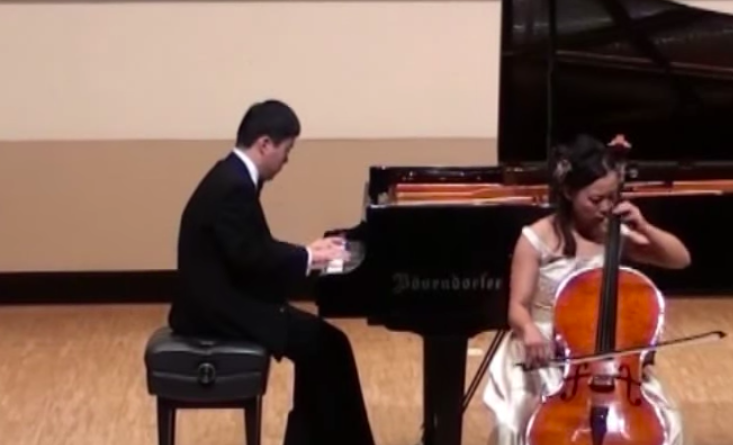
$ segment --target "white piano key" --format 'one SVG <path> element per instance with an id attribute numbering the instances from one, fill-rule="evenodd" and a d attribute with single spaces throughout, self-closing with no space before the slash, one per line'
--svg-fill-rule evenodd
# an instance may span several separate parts
<path id="1" fill-rule="evenodd" d="M 343 268 L 344 262 L 342 259 L 335 259 L 330 262 L 326 268 L 326 273 L 341 273 L 343 272 Z"/>

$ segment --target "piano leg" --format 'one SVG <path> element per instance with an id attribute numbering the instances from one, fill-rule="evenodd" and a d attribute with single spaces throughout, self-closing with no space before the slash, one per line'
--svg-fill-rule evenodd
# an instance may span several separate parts
<path id="1" fill-rule="evenodd" d="M 425 336 L 423 343 L 423 362 L 424 426 L 423 445 L 460 445 L 462 437 L 463 415 L 462 405 L 464 393 L 468 338 L 459 336 Z"/>
<path id="2" fill-rule="evenodd" d="M 510 332 L 506 330 L 499 330 L 494 337 L 463 399 L 459 415 L 455 415 L 455 401 L 456 393 L 462 394 L 464 383 L 466 366 L 467 340 L 459 337 L 425 337 L 424 342 L 424 416 L 422 445 L 439 445 L 445 443 L 442 438 L 460 445 L 463 414 L 469 405 L 495 354 L 502 341 Z M 438 419 L 447 419 L 447 432 L 438 431 Z M 458 365 L 452 369 L 440 364 L 444 358 Z"/>

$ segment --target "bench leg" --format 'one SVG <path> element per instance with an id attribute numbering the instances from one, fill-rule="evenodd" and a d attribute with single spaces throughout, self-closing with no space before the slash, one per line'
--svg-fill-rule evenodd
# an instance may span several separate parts
<path id="1" fill-rule="evenodd" d="M 157 418 L 158 440 L 158 445 L 174 445 L 175 441 L 176 421 L 176 411 L 175 406 L 165 399 L 159 398 L 157 400 Z"/>
<path id="2" fill-rule="evenodd" d="M 262 402 L 262 396 L 257 397 L 249 400 L 245 403 L 245 421 L 246 445 L 260 445 L 261 439 Z"/>

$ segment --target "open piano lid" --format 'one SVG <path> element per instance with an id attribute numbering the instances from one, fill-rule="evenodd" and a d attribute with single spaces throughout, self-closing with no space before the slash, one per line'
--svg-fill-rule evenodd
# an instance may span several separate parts
<path id="1" fill-rule="evenodd" d="M 548 159 L 548 147 L 580 132 L 586 132 L 606 140 L 621 132 L 635 145 L 630 158 L 639 161 L 661 161 L 703 164 L 733 162 L 733 15 L 692 7 L 668 0 L 503 0 L 499 135 L 499 162 L 510 165 L 544 162 Z M 550 19 L 553 8 L 555 20 Z"/>

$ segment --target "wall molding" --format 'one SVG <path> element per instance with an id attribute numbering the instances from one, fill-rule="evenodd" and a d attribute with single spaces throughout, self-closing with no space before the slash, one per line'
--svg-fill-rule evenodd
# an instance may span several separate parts
<path id="1" fill-rule="evenodd" d="M 56 271 L 0 272 L 0 306 L 9 305 L 124 304 L 165 304 L 170 302 L 175 282 L 175 270 L 139 270 L 137 271 Z M 692 298 L 733 297 L 733 289 L 722 289 L 713 293 L 709 292 L 697 292 L 693 289 L 662 289 L 667 298 Z M 299 298 L 292 301 L 307 301 L 306 298 Z"/>
<path id="2" fill-rule="evenodd" d="M 73 304 L 121 304 L 150 303 L 157 304 L 169 302 L 174 288 L 175 270 L 141 270 L 139 271 L 66 271 L 10 272 L 0 273 L 0 305 Z"/>
<path id="3" fill-rule="evenodd" d="M 75 304 L 79 305 L 94 304 L 165 304 L 170 303 L 175 284 L 175 270 L 127 270 L 123 271 L 40 271 L 0 272 L 0 305 L 58 305 Z M 306 301 L 306 298 L 297 298 L 292 301 Z"/>

